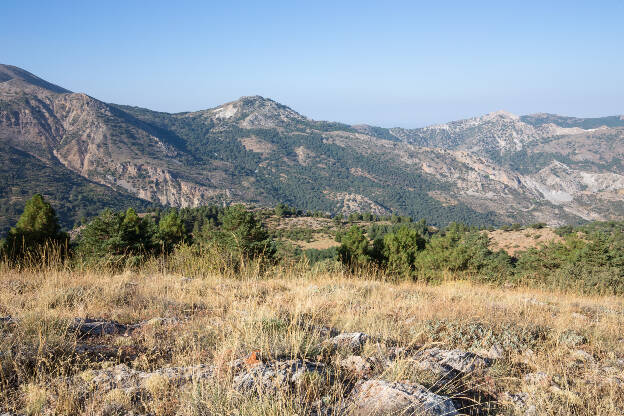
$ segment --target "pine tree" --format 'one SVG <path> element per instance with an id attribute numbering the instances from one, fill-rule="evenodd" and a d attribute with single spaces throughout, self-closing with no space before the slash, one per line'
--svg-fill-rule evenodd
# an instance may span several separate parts
<path id="1" fill-rule="evenodd" d="M 39 194 L 35 194 L 26 204 L 24 210 L 15 227 L 9 231 L 5 245 L 5 251 L 8 257 L 13 260 L 20 260 L 27 254 L 38 254 L 42 247 L 47 244 L 63 250 L 67 247 L 68 239 L 68 235 L 62 232 L 55 212 L 51 205 Z"/>
<path id="2" fill-rule="evenodd" d="M 170 252 L 176 244 L 180 243 L 185 238 L 185 228 L 182 220 L 176 210 L 172 210 L 160 219 L 158 226 L 158 239 L 162 247 L 165 252 Z"/>
<path id="3" fill-rule="evenodd" d="M 408 276 L 415 270 L 415 261 L 419 251 L 425 249 L 425 241 L 418 231 L 404 225 L 399 227 L 395 232 L 385 235 L 383 242 L 383 252 L 384 256 L 387 261 L 387 267 L 390 272 L 403 275 Z"/>
<path id="4" fill-rule="evenodd" d="M 129 208 L 126 212 L 114 212 L 110 210 L 106 210 L 93 220 L 81 231 L 77 247 L 77 252 L 84 262 L 120 267 L 139 264 L 146 256 L 153 254 L 156 245 L 154 236 L 156 232 L 153 222 L 149 217 L 143 218 L 139 217 L 133 209 Z"/>
<path id="5" fill-rule="evenodd" d="M 352 266 L 361 265 L 365 265 L 369 263 L 373 260 L 370 254 L 369 242 L 361 228 L 355 225 L 352 225 L 347 232 L 340 236 L 341 245 L 338 250 L 339 258 L 344 264 Z"/>
<path id="6" fill-rule="evenodd" d="M 274 258 L 275 252 L 274 244 L 263 224 L 257 219 L 253 212 L 248 211 L 243 205 L 238 204 L 229 207 L 219 214 L 219 221 L 220 225 L 218 228 L 209 224 L 202 232 L 202 241 L 215 244 L 234 259 L 245 258 L 255 258 L 261 256 L 266 259 Z"/>

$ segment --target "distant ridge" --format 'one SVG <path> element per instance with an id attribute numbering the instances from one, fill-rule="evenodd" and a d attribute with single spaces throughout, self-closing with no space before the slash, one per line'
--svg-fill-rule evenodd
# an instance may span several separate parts
<path id="1" fill-rule="evenodd" d="M 28 84 L 43 88 L 56 93 L 70 93 L 70 91 L 54 84 L 48 82 L 34 75 L 27 71 L 15 66 L 0 64 L 0 83 L 12 81 L 22 81 Z"/>
<path id="2" fill-rule="evenodd" d="M 477 225 L 545 222 L 553 225 L 587 220 L 624 218 L 624 116 L 583 119 L 544 113 L 520 116 L 504 111 L 417 129 L 389 128 L 312 120 L 279 102 L 259 96 L 248 96 L 205 110 L 172 114 L 135 107 L 105 103 L 81 93 L 73 93 L 14 66 L 0 65 L 0 148 L 3 156 L 0 180 L 0 231 L 11 225 L 30 193 L 43 192 L 58 208 L 67 227 L 105 207 L 120 209 L 130 205 L 191 206 L 240 202 L 268 206 L 283 202 L 301 209 L 340 213 L 361 212 L 406 214 L 440 226 L 454 220 Z"/>

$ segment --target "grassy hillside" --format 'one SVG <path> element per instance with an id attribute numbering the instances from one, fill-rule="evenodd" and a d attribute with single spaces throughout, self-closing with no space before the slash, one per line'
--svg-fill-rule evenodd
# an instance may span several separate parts
<path id="1" fill-rule="evenodd" d="M 379 217 L 368 213 L 330 219 L 317 212 L 307 216 L 288 206 L 250 211 L 239 205 L 160 211 L 138 216 L 134 211 L 104 213 L 81 229 L 69 251 L 45 245 L 22 251 L 9 250 L 0 263 L 0 411 L 15 414 L 122 414 L 185 415 L 241 414 L 258 415 L 336 415 L 401 414 L 466 415 L 525 414 L 570 415 L 621 415 L 624 396 L 624 345 L 622 341 L 624 277 L 624 223 L 612 221 L 552 229 L 539 224 L 524 228 L 518 224 L 490 231 L 453 224 L 443 230 L 403 216 Z"/>
<path id="2" fill-rule="evenodd" d="M 407 395 L 417 415 L 432 406 L 452 407 L 463 414 L 523 414 L 528 410 L 540 415 L 621 415 L 624 396 L 622 375 L 624 353 L 620 330 L 624 322 L 621 297 L 587 297 L 524 289 L 501 289 L 455 281 L 432 286 L 413 283 L 392 284 L 377 280 L 373 276 L 279 268 L 260 274 L 253 265 L 236 273 L 171 267 L 162 270 L 157 262 L 143 268 L 121 274 L 45 270 L 16 272 L 2 267 L 0 293 L 0 410 L 27 414 L 143 414 L 166 415 L 235 414 L 259 415 L 366 414 L 373 412 L 367 396 L 384 409 L 402 410 L 393 392 L 419 388 L 430 401 L 426 405 L 422 396 Z M 379 385 L 380 391 L 361 389 Z"/>

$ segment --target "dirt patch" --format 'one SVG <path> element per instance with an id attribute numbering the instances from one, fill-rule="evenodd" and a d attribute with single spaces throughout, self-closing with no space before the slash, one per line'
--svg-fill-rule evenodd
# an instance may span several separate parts
<path id="1" fill-rule="evenodd" d="M 334 227 L 334 223 L 331 219 L 310 217 L 287 217 L 283 218 L 271 217 L 266 220 L 267 227 L 274 229 L 283 229 L 306 228 L 314 230 L 319 230 L 328 227 Z"/>
<path id="2" fill-rule="evenodd" d="M 498 230 L 486 232 L 490 239 L 490 250 L 497 251 L 503 249 L 509 254 L 513 255 L 518 252 L 526 250 L 530 248 L 537 247 L 542 244 L 547 244 L 551 242 L 559 242 L 564 240 L 555 233 L 553 229 L 548 227 L 540 229 L 534 229 L 530 228 L 516 231 L 508 231 Z"/>
<path id="3" fill-rule="evenodd" d="M 258 138 L 254 136 L 250 136 L 252 137 L 238 139 L 246 150 L 261 154 L 265 156 L 271 153 L 275 149 L 275 145 L 272 144 L 264 140 Z"/>
<path id="4" fill-rule="evenodd" d="M 324 237 L 310 242 L 300 241 L 294 242 L 292 243 L 296 245 L 305 250 L 308 249 L 315 249 L 322 250 L 327 249 L 333 247 L 337 247 L 341 245 L 333 239 L 329 237 Z"/>

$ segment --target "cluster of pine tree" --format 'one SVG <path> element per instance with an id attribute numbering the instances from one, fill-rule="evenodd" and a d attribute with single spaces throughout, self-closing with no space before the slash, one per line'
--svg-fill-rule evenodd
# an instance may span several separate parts
<path id="1" fill-rule="evenodd" d="M 624 222 L 596 222 L 577 227 L 567 226 L 558 229 L 561 240 L 529 249 L 511 256 L 502 250 L 492 252 L 487 234 L 480 229 L 453 222 L 441 230 L 428 226 L 424 220 L 415 221 L 407 217 L 392 216 L 383 218 L 368 214 L 353 214 L 348 217 L 349 227 L 337 232 L 336 239 L 341 246 L 322 250 L 308 250 L 302 253 L 311 263 L 326 261 L 354 270 L 373 267 L 388 276 L 427 281 L 449 278 L 467 278 L 481 282 L 525 284 L 587 293 L 624 294 Z M 210 206 L 195 208 L 160 210 L 140 215 L 132 208 L 122 211 L 105 210 L 78 230 L 78 236 L 70 241 L 68 234 L 62 231 L 54 209 L 38 193 L 28 201 L 19 220 L 0 244 L 0 253 L 5 260 L 17 265 L 26 262 L 44 262 L 51 254 L 85 265 L 119 268 L 137 266 L 156 256 L 167 256 L 182 245 L 193 247 L 197 256 L 212 252 L 228 267 L 235 267 L 247 259 L 276 260 L 276 243 L 255 213 L 240 205 L 226 207 Z M 313 215 L 281 204 L 269 212 L 278 216 Z M 345 224 L 343 216 L 336 216 L 335 222 L 340 228 Z M 292 229 L 288 231 L 305 237 L 304 229 Z M 521 224 L 503 228 L 511 231 L 522 229 Z M 541 229 L 545 224 L 534 224 L 530 228 Z M 369 219 L 367 230 L 359 224 Z"/>
<path id="2" fill-rule="evenodd" d="M 178 210 L 174 209 L 139 215 L 132 208 L 117 212 L 108 209 L 80 228 L 77 236 L 71 243 L 67 233 L 62 232 L 54 209 L 38 194 L 29 200 L 16 226 L 10 230 L 6 239 L 1 244 L 0 249 L 4 258 L 14 264 L 41 259 L 47 247 L 62 251 L 64 257 L 68 257 L 85 265 L 118 268 L 139 265 L 151 257 L 170 254 L 180 243 L 201 246 L 210 245 L 234 261 L 246 258 L 262 257 L 269 260 L 275 256 L 275 247 L 267 231 L 254 214 L 241 205 L 220 208 L 215 206 Z"/>
<path id="3" fill-rule="evenodd" d="M 510 283 L 586 293 L 609 294 L 624 294 L 624 222 L 611 221 L 606 223 L 594 223 L 578 227 L 566 226 L 557 230 L 564 240 L 532 248 L 512 256 L 502 250 L 494 251 L 490 248 L 488 236 L 481 230 L 453 222 L 442 231 L 431 233 L 423 222 L 403 224 L 396 226 L 370 226 L 367 234 L 363 228 L 353 224 L 346 232 L 338 234 L 337 238 L 341 244 L 336 253 L 337 258 L 348 267 L 355 269 L 374 267 L 381 269 L 388 274 L 395 277 L 430 281 L 445 278 L 466 278 L 481 282 L 501 284 Z M 312 253 L 312 259 L 323 259 L 323 253 Z M 542 229 L 544 224 L 534 224 L 531 228 Z M 519 227 L 508 227 L 515 230 Z"/>

